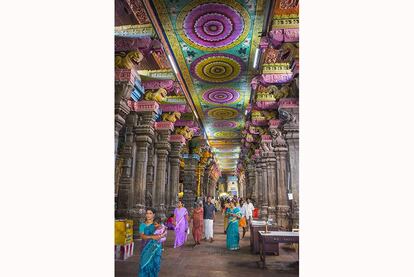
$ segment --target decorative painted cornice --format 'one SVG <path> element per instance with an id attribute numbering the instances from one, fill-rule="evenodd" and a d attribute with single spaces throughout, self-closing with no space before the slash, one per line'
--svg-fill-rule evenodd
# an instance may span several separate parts
<path id="1" fill-rule="evenodd" d="M 263 74 L 273 74 L 277 73 L 281 74 L 286 73 L 284 74 L 292 73 L 291 68 L 289 63 L 274 63 L 272 64 L 263 64 L 262 66 L 262 70 Z"/>
<path id="2" fill-rule="evenodd" d="M 198 127 L 198 123 L 196 121 L 192 120 L 178 120 L 175 122 L 175 126 L 179 127 L 180 126 L 187 126 L 191 128 L 196 127 Z"/>
<path id="3" fill-rule="evenodd" d="M 183 146 L 186 142 L 186 140 L 183 135 L 179 135 L 173 134 L 175 135 L 170 135 L 169 141 L 172 142 L 178 142 L 182 144 Z"/>
<path id="4" fill-rule="evenodd" d="M 136 81 L 139 77 L 138 76 L 133 70 L 129 69 L 115 69 L 115 81 L 122 82 L 128 82 L 132 84 L 133 86 L 135 83 L 135 79 Z"/>
<path id="5" fill-rule="evenodd" d="M 115 29 L 115 36 L 132 38 L 153 37 L 154 37 L 156 33 L 151 24 L 144 24 L 140 25 L 130 25 L 116 26 Z"/>
<path id="6" fill-rule="evenodd" d="M 274 101 L 257 101 L 255 104 L 256 107 L 263 110 L 276 109 L 278 108 L 278 102 Z"/>
<path id="7" fill-rule="evenodd" d="M 160 104 L 160 109 L 164 112 L 178 112 L 183 113 L 187 110 L 186 109 L 187 106 L 183 104 Z M 181 125 L 179 126 L 183 126 L 185 125 Z"/>
<path id="8" fill-rule="evenodd" d="M 162 69 L 158 70 L 139 70 L 137 71 L 139 75 L 140 75 L 144 78 L 145 77 L 147 77 L 151 79 L 166 80 L 170 80 L 175 78 L 174 72 L 170 69 Z"/>
<path id="9" fill-rule="evenodd" d="M 271 84 L 282 84 L 287 83 L 292 80 L 293 77 L 293 73 L 285 73 L 279 74 L 275 73 L 273 74 L 262 74 L 257 76 L 253 78 L 251 82 L 251 86 L 253 90 L 256 90 L 259 84 L 261 84 L 267 86 Z"/>
<path id="10" fill-rule="evenodd" d="M 156 89 L 163 88 L 170 92 L 174 90 L 174 81 L 172 80 L 152 80 L 148 81 L 143 81 L 142 83 L 146 90 L 147 89 L 156 90 Z"/>
<path id="11" fill-rule="evenodd" d="M 115 52 L 124 51 L 134 51 L 142 49 L 146 49 L 150 48 L 152 41 L 153 40 L 149 37 L 135 38 L 119 37 L 115 37 Z"/>
<path id="12" fill-rule="evenodd" d="M 143 24 L 150 23 L 150 20 L 145 10 L 145 7 L 142 1 L 140 0 L 125 0 L 125 1 L 135 17 L 139 24 Z"/>
<path id="13" fill-rule="evenodd" d="M 279 109 L 287 108 L 298 107 L 299 105 L 299 99 L 297 98 L 281 98 L 279 102 Z"/>
<path id="14" fill-rule="evenodd" d="M 186 103 L 186 98 L 183 96 L 167 96 L 164 101 L 164 102 L 161 103 L 166 104 L 184 104 L 184 106 L 187 102 Z"/>
<path id="15" fill-rule="evenodd" d="M 168 130 L 173 131 L 174 127 L 174 124 L 172 122 L 166 121 L 163 121 L 159 122 L 155 122 L 154 126 L 156 130 Z"/>
<path id="16" fill-rule="evenodd" d="M 281 124 L 281 120 L 274 119 L 270 119 L 272 120 L 269 120 L 269 128 L 278 128 Z"/>
<path id="17" fill-rule="evenodd" d="M 132 110 L 136 112 L 144 112 L 149 111 L 154 112 L 158 112 L 159 108 L 159 106 L 157 102 L 155 101 L 140 101 L 136 102 L 132 101 L 128 101 L 128 105 L 131 109 Z"/>

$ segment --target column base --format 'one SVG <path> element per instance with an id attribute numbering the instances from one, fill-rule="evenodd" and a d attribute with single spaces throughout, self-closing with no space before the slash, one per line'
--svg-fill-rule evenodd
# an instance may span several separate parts
<path id="1" fill-rule="evenodd" d="M 277 223 L 276 208 L 274 207 L 269 207 L 267 208 L 268 218 L 270 219 L 275 223 Z"/>
<path id="2" fill-rule="evenodd" d="M 166 209 L 164 205 L 165 204 L 161 204 L 157 206 L 156 211 L 156 216 L 159 216 L 163 222 L 166 218 Z"/>
<path id="3" fill-rule="evenodd" d="M 290 207 L 288 206 L 282 205 L 278 205 L 276 208 L 276 215 L 278 227 L 282 229 L 283 230 L 288 230 L 290 226 L 289 225 L 289 219 Z"/>
<path id="4" fill-rule="evenodd" d="M 129 210 L 129 214 L 128 217 L 133 220 L 133 235 L 134 239 L 138 239 L 139 237 L 139 224 L 145 221 L 145 212 L 146 214 L 145 207 L 142 205 L 138 205 L 134 208 Z"/>
<path id="5" fill-rule="evenodd" d="M 261 206 L 260 211 L 260 218 L 263 220 L 267 220 L 268 218 L 268 207 L 266 206 Z"/>

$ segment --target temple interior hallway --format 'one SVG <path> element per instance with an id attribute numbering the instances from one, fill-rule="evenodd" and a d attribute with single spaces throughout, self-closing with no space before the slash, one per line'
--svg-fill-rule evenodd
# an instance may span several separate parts
<path id="1" fill-rule="evenodd" d="M 227 276 L 236 277 L 247 276 L 251 277 L 266 276 L 288 277 L 299 276 L 298 263 L 298 254 L 293 249 L 285 248 L 283 244 L 280 245 L 280 256 L 266 256 L 266 261 L 268 269 L 262 269 L 258 268 L 257 263 L 259 259 L 259 255 L 254 255 L 250 253 L 250 232 L 247 232 L 245 238 L 241 239 L 240 244 L 241 249 L 238 251 L 230 251 L 226 249 L 226 237 L 224 233 L 223 221 L 223 217 L 220 212 L 216 217 L 216 221 L 214 225 L 214 237 L 215 241 L 213 243 L 201 241 L 201 245 L 193 247 L 194 242 L 191 233 L 186 244 L 182 247 L 178 249 L 173 248 L 175 236 L 174 231 L 169 231 L 162 256 L 161 270 L 159 276 L 163 277 L 172 276 L 192 276 L 203 277 L 208 276 L 223 277 Z M 115 261 L 115 277 L 133 277 L 137 276 L 140 254 L 139 245 L 140 241 L 136 241 L 136 246 L 134 252 L 134 256 L 124 261 Z"/>

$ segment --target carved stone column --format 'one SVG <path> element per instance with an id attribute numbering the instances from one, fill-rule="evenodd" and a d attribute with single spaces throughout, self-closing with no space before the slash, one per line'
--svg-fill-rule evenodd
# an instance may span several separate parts
<path id="1" fill-rule="evenodd" d="M 133 130 L 137 123 L 138 117 L 137 113 L 132 113 L 127 116 L 126 121 L 126 140 L 125 144 L 120 153 L 123 160 L 122 168 L 122 172 L 119 184 L 117 203 L 116 218 L 124 218 L 128 217 L 129 210 L 133 208 L 134 202 L 134 183 L 135 171 L 133 170 L 135 167 L 136 147 L 134 134 Z"/>
<path id="2" fill-rule="evenodd" d="M 255 179 L 256 177 L 255 184 L 255 193 L 256 199 L 255 207 L 259 209 L 259 215 L 261 215 L 261 209 L 263 202 L 263 193 L 262 189 L 263 185 L 263 175 L 262 162 L 260 156 L 259 157 L 257 153 L 256 156 L 256 166 Z"/>
<path id="3" fill-rule="evenodd" d="M 157 211 L 157 215 L 164 219 L 166 218 L 166 211 L 165 194 L 167 171 L 167 157 L 170 150 L 171 149 L 169 139 L 171 132 L 174 128 L 173 123 L 168 121 L 162 122 L 156 122 L 155 127 L 158 139 L 155 145 L 156 152 L 157 158 L 157 168 L 155 182 L 156 188 L 154 197 L 155 203 L 154 202 Z"/>
<path id="4" fill-rule="evenodd" d="M 288 150 L 287 145 L 280 130 L 278 129 L 271 130 L 274 143 L 276 156 L 276 163 L 277 185 L 277 201 L 276 214 L 278 226 L 284 229 L 289 229 L 289 217 L 290 209 L 288 201 L 287 190 L 287 158 Z"/>
<path id="5" fill-rule="evenodd" d="M 148 207 L 153 207 L 153 199 L 155 187 L 155 182 L 156 162 L 155 148 L 154 147 L 155 142 L 154 140 L 153 143 L 149 145 L 148 154 L 147 170 L 146 187 L 146 198 L 145 205 Z"/>
<path id="6" fill-rule="evenodd" d="M 281 104 L 279 108 L 279 113 L 284 123 L 283 130 L 288 147 L 289 164 L 290 180 L 288 179 L 290 186 L 289 188 L 293 195 L 292 206 L 292 220 L 293 228 L 299 228 L 299 112 L 298 99 L 281 99 L 284 100 Z"/>
<path id="7" fill-rule="evenodd" d="M 130 211 L 130 215 L 134 222 L 134 234 L 138 235 L 138 231 L 139 223 L 143 221 L 145 217 L 145 207 L 146 185 L 148 154 L 148 150 L 151 143 L 153 143 L 154 133 L 154 129 L 153 125 L 158 113 L 159 106 L 157 102 L 153 101 L 141 101 L 137 102 L 131 103 L 133 109 L 137 114 L 138 117 L 137 121 L 137 125 L 134 129 L 136 144 L 136 162 L 135 167 L 134 190 L 134 206 Z"/>
<path id="8" fill-rule="evenodd" d="M 169 212 L 172 213 L 177 205 L 178 199 L 179 184 L 180 164 L 180 152 L 182 148 L 185 143 L 185 138 L 181 135 L 171 135 L 169 140 L 171 145 L 170 158 L 170 190 Z"/>
<path id="9" fill-rule="evenodd" d="M 262 153 L 260 160 L 262 171 L 262 179 L 261 186 L 262 198 L 262 202 L 260 211 L 260 215 L 261 219 L 267 219 L 268 217 L 268 174 L 267 176 L 268 167 L 266 155 Z"/>
<path id="10" fill-rule="evenodd" d="M 254 198 L 255 196 L 255 194 L 254 194 L 256 190 L 255 189 L 255 165 L 253 160 L 251 160 L 249 164 L 247 166 L 247 170 L 248 174 L 247 178 L 248 182 L 248 187 L 247 192 L 248 190 L 247 197 L 250 198 Z"/>
<path id="11" fill-rule="evenodd" d="M 128 104 L 128 100 L 130 100 L 132 91 L 134 90 L 134 84 L 137 79 L 137 75 L 133 70 L 127 69 L 116 69 L 115 72 L 115 155 L 117 155 L 118 146 L 119 132 L 125 123 L 125 117 L 129 114 L 130 110 Z"/>
<path id="12" fill-rule="evenodd" d="M 269 218 L 276 222 L 276 202 L 277 198 L 276 191 L 277 184 L 276 175 L 276 155 L 273 148 L 272 143 L 272 139 L 270 135 L 262 135 L 262 147 L 264 151 L 263 155 L 266 157 L 267 175 L 267 190 L 266 194 L 268 195 L 268 206 L 267 204 L 268 218 Z"/>
<path id="13" fill-rule="evenodd" d="M 183 200 L 184 204 L 187 209 L 187 210 L 192 212 L 195 199 L 196 195 L 197 187 L 196 170 L 198 163 L 200 159 L 199 155 L 195 154 L 185 154 L 183 156 L 185 160 L 184 175 L 184 191 Z"/>

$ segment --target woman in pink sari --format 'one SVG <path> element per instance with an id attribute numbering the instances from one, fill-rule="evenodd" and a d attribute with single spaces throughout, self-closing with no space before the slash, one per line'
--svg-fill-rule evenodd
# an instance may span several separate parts
<path id="1" fill-rule="evenodd" d="M 183 245 L 187 239 L 187 234 L 189 217 L 187 209 L 183 207 L 183 203 L 180 201 L 178 201 L 178 205 L 176 209 L 174 211 L 174 216 L 175 236 L 175 240 L 174 249 Z"/>
<path id="2" fill-rule="evenodd" d="M 202 205 L 201 203 L 197 203 L 197 205 L 193 212 L 193 217 L 192 215 L 193 223 L 193 227 L 192 232 L 195 243 L 194 247 L 195 246 L 199 244 L 200 244 L 200 240 L 202 239 L 203 227 L 203 210 Z"/>

